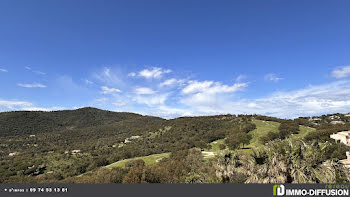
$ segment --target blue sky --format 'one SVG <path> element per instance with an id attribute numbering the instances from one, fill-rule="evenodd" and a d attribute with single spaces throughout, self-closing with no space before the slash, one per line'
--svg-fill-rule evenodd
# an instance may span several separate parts
<path id="1" fill-rule="evenodd" d="M 250 114 L 255 113 L 288 118 L 338 112 L 350 112 L 350 23 L 349 0 L 325 1 L 321 0 L 293 1 L 268 0 L 264 1 L 156 1 L 152 0 L 104 1 L 45 1 L 24 1 L 2 0 L 0 6 L 0 111 L 25 110 L 49 110 L 72 109 L 87 106 L 116 111 L 127 111 L 169 118 L 183 116 L 221 114 Z"/>

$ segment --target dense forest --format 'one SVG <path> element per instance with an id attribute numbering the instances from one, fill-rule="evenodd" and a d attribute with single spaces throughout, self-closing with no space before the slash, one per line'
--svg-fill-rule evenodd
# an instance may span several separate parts
<path id="1" fill-rule="evenodd" d="M 329 138 L 330 134 L 350 129 L 350 117 L 343 114 L 334 114 L 317 117 L 303 117 L 290 120 L 258 115 L 226 115 L 191 117 L 184 117 L 167 120 L 161 118 L 130 113 L 106 111 L 93 108 L 81 108 L 83 109 L 49 112 L 8 112 L 0 113 L 0 183 L 144 183 L 316 183 L 345 182 L 349 181 L 349 172 L 339 161 L 345 158 L 345 152 L 350 151 L 348 147 Z"/>

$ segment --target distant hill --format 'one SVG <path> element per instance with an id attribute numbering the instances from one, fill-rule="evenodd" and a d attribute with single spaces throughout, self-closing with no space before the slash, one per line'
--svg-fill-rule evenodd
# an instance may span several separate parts
<path id="1" fill-rule="evenodd" d="M 11 136 L 27 134 L 36 134 L 46 132 L 50 132 L 55 130 L 66 129 L 72 129 L 85 128 L 95 126 L 110 124 L 126 120 L 131 120 L 143 118 L 147 119 L 162 120 L 161 118 L 156 117 L 144 116 L 137 114 L 133 113 L 121 112 L 115 112 L 107 111 L 89 107 L 75 110 L 68 110 L 48 112 L 36 111 L 22 111 L 6 112 L 0 113 L 0 136 Z"/>

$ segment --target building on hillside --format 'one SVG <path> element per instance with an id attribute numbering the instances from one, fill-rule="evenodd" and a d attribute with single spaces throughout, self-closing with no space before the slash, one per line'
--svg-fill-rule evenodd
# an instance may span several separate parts
<path id="1" fill-rule="evenodd" d="M 343 132 L 339 132 L 335 134 L 330 135 L 330 138 L 335 139 L 333 140 L 339 141 L 344 144 L 350 146 L 350 131 L 341 131 Z"/>
<path id="2" fill-rule="evenodd" d="M 344 165 L 344 166 L 349 168 L 350 166 L 350 152 L 346 152 L 346 154 L 347 158 L 343 160 L 340 160 L 340 163 Z"/>
<path id="3" fill-rule="evenodd" d="M 81 150 L 72 150 L 71 153 L 73 154 L 77 154 L 81 153 Z"/>
<path id="4" fill-rule="evenodd" d="M 333 120 L 340 119 L 340 117 L 336 115 L 331 115 L 333 116 L 329 116 L 329 119 Z"/>
<path id="5" fill-rule="evenodd" d="M 345 122 L 343 121 L 331 121 L 330 123 L 334 125 L 339 124 L 345 124 Z"/>

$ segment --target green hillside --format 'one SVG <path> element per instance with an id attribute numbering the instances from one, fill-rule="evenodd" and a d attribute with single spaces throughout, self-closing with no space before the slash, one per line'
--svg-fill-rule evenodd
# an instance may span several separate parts
<path id="1" fill-rule="evenodd" d="M 313 166 L 318 166 L 327 161 L 337 161 L 345 158 L 345 152 L 350 150 L 347 146 L 336 143 L 329 138 L 329 134 L 348 129 L 350 124 L 334 125 L 327 122 L 317 125 L 307 118 L 301 118 L 293 120 L 285 120 L 272 117 L 255 115 L 226 115 L 191 117 L 184 117 L 167 120 L 161 118 L 130 113 L 105 111 L 93 108 L 83 108 L 83 109 L 52 112 L 10 112 L 0 113 L 0 183 L 33 183 L 37 182 L 90 183 L 124 183 L 144 182 L 150 183 L 219 182 L 245 182 L 250 180 L 250 175 L 235 171 L 237 177 L 225 177 L 220 175 L 222 169 L 234 169 L 228 166 L 233 158 L 241 159 L 240 165 L 244 166 L 248 163 L 268 159 L 257 154 L 275 155 L 267 151 L 289 151 L 290 145 L 303 146 L 303 150 L 314 149 L 322 154 Z M 258 164 L 253 169 L 263 167 Z"/>

